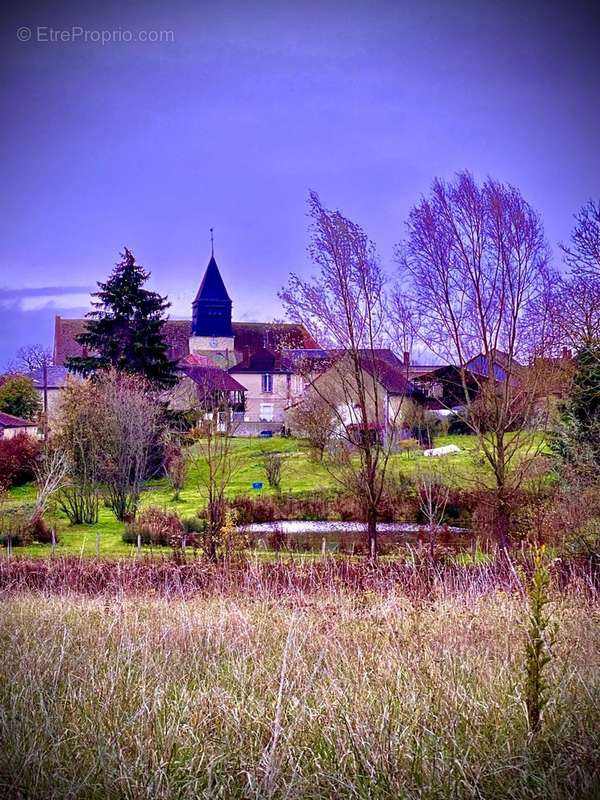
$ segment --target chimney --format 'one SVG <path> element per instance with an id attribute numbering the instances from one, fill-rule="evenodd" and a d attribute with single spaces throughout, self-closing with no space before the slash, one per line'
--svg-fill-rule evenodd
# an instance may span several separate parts
<path id="1" fill-rule="evenodd" d="M 247 346 L 243 347 L 243 355 L 242 364 L 245 368 L 249 366 L 249 360 L 250 356 L 249 352 L 249 348 L 250 347 Z"/>
<path id="2" fill-rule="evenodd" d="M 274 368 L 277 369 L 281 368 L 281 364 L 282 360 L 281 353 L 280 351 L 275 351 L 274 356 Z"/>

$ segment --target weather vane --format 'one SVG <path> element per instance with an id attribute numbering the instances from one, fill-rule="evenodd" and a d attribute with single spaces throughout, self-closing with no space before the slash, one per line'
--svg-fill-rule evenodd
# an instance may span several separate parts
<path id="1" fill-rule="evenodd" d="M 214 240 L 213 229 L 211 226 L 210 230 L 211 244 L 211 254 L 214 258 Z"/>

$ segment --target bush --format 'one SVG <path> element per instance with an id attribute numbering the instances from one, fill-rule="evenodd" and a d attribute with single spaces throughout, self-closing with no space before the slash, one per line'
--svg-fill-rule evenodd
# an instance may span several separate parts
<path id="1" fill-rule="evenodd" d="M 138 514 L 135 520 L 127 525 L 122 538 L 125 542 L 135 544 L 139 536 L 143 544 L 160 545 L 174 547 L 178 547 L 182 545 L 185 528 L 181 520 L 177 514 L 157 507 L 148 507 Z"/>
<path id="2" fill-rule="evenodd" d="M 0 439 L 0 484 L 8 488 L 26 483 L 34 479 L 35 475 L 35 468 L 41 456 L 41 443 L 28 434 L 21 433 L 10 439 Z"/>

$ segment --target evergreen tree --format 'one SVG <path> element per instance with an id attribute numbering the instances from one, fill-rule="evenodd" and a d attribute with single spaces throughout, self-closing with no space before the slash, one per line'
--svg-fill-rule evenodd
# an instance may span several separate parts
<path id="1" fill-rule="evenodd" d="M 554 451 L 564 460 L 573 465 L 597 472 L 600 468 L 600 340 L 586 342 L 578 352 L 574 361 L 574 372 L 569 396 L 564 406 L 559 426 L 552 443 Z"/>
<path id="2" fill-rule="evenodd" d="M 99 290 L 92 295 L 94 310 L 87 314 L 86 331 L 75 338 L 87 353 L 80 357 L 73 357 L 67 360 L 67 367 L 86 376 L 111 368 L 118 371 L 142 375 L 157 388 L 168 388 L 176 382 L 175 363 L 169 360 L 162 334 L 166 311 L 170 306 L 167 298 L 143 288 L 150 275 L 141 265 L 137 264 L 131 251 L 125 248 L 121 261 L 117 263 L 106 283 L 98 283 Z"/>

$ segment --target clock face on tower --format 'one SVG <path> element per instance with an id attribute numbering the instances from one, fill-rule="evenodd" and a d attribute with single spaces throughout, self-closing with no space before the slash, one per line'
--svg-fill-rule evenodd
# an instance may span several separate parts
<path id="1" fill-rule="evenodd" d="M 218 346 L 218 341 L 217 337 L 214 336 L 210 338 L 209 343 L 209 344 L 212 349 L 216 349 Z"/>

